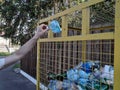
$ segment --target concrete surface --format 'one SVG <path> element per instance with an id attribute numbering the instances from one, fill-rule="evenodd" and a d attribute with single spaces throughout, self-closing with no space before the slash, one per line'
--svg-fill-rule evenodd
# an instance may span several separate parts
<path id="1" fill-rule="evenodd" d="M 0 71 L 0 90 L 36 90 L 35 87 L 35 85 L 30 81 L 23 76 L 19 73 L 18 74 L 14 72 L 13 67 L 12 69 L 13 66 L 14 65 L 10 66 L 7 68 Z"/>

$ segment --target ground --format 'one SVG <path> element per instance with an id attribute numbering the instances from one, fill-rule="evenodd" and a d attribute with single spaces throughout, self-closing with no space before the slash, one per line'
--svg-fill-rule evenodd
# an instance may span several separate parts
<path id="1" fill-rule="evenodd" d="M 13 65 L 9 67 L 0 71 L 0 90 L 36 90 L 35 87 L 35 85 L 30 81 L 23 76 L 19 73 L 20 74 L 15 73 L 12 67 L 13 67 Z"/>

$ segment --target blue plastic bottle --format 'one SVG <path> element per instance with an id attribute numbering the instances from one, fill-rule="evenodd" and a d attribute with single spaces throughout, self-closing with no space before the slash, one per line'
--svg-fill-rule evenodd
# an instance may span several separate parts
<path id="1" fill-rule="evenodd" d="M 52 20 L 48 26 L 49 29 L 53 31 L 52 32 L 56 33 L 60 33 L 61 31 L 61 29 L 58 21 L 57 20 L 53 20 L 53 22 Z"/>

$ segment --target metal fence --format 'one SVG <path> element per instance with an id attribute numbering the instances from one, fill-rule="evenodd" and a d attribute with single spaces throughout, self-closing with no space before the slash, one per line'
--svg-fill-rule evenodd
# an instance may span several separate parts
<path id="1" fill-rule="evenodd" d="M 36 78 L 36 69 L 37 55 L 37 45 L 34 46 L 36 47 L 33 47 L 31 51 L 24 56 L 21 61 L 21 69 L 31 76 L 35 78 Z"/>
<path id="2" fill-rule="evenodd" d="M 119 90 L 120 86 L 120 59 L 120 54 L 119 56 L 120 50 L 119 48 L 120 44 L 120 9 L 119 11 L 120 4 L 120 0 L 115 0 L 117 1 L 111 0 L 112 1 L 106 0 L 89 0 L 89 1 L 81 3 L 80 4 L 69 9 L 59 13 L 53 16 L 48 17 L 39 21 L 38 24 L 39 26 L 39 23 L 49 22 L 54 19 L 57 19 L 60 23 L 62 28 L 62 32 L 58 34 L 54 34 L 50 31 L 49 30 L 48 37 L 49 38 L 40 39 L 38 40 L 37 45 L 37 84 L 36 89 L 39 90 L 41 89 L 46 90 L 50 82 L 48 79 L 48 72 L 50 72 L 56 74 L 60 74 L 66 72 L 67 72 L 72 69 L 80 63 L 93 62 L 99 62 L 99 69 L 105 70 L 105 67 L 112 67 L 113 70 L 114 68 L 114 74 L 108 73 L 109 72 L 104 72 L 108 77 L 112 76 L 112 79 L 107 81 L 102 81 L 104 80 L 98 78 L 96 82 L 99 88 L 99 89 L 92 87 L 87 87 L 90 85 L 86 84 L 85 85 L 85 90 L 102 90 L 105 85 L 109 86 L 103 90 Z M 92 66 L 91 70 L 90 70 L 92 74 L 96 71 L 94 69 Z M 86 67 L 82 67 L 83 71 L 87 72 L 87 68 Z"/>

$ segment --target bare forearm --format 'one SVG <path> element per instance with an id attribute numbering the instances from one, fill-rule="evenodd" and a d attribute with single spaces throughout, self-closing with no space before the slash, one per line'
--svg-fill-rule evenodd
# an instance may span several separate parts
<path id="1" fill-rule="evenodd" d="M 44 36 L 44 33 L 49 29 L 42 29 L 43 26 L 47 26 L 43 24 L 37 27 L 37 31 L 33 38 L 32 38 L 27 42 L 18 50 L 13 54 L 3 59 L 5 60 L 1 62 L 2 64 L 2 66 L 8 66 L 8 65 L 13 63 L 19 60 L 23 57 L 33 48 L 36 43 L 39 37 L 40 38 L 43 34 Z"/>
<path id="2" fill-rule="evenodd" d="M 9 56 L 5 58 L 5 65 L 7 65 L 15 62 L 19 60 L 27 54 L 33 47 L 36 43 L 38 38 L 34 36 L 32 39 L 31 39 L 26 43 L 18 50 L 12 55 Z"/>
<path id="3" fill-rule="evenodd" d="M 31 39 L 26 43 L 17 51 L 16 52 L 15 54 L 19 55 L 21 59 L 24 55 L 25 55 L 33 48 L 36 43 L 38 39 L 38 38 L 34 36 L 32 39 Z"/>

